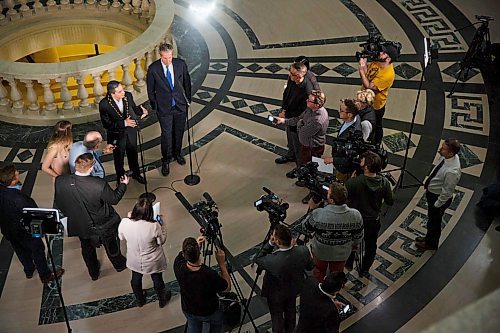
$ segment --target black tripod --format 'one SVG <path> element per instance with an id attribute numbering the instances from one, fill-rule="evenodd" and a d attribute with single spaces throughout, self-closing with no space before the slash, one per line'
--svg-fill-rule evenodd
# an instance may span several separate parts
<path id="1" fill-rule="evenodd" d="M 403 163 L 403 165 L 399 168 L 388 170 L 385 172 L 401 171 L 401 173 L 394 189 L 395 191 L 406 188 L 419 187 L 423 185 L 423 182 L 421 181 L 407 169 L 407 164 L 409 151 L 411 143 L 411 139 L 414 128 L 417 109 L 422 88 L 423 82 L 428 65 L 427 61 L 424 61 L 424 64 L 417 95 L 414 108 L 413 110 L 412 119 L 409 131 Z M 428 42 L 426 38 L 424 42 L 425 50 L 424 60 L 428 57 L 430 65 L 432 59 L 437 57 L 437 52 L 429 52 L 429 54 L 427 50 Z M 404 185 L 404 177 L 405 173 L 412 177 L 416 182 L 416 184 Z"/>
<path id="2" fill-rule="evenodd" d="M 52 269 L 55 279 L 55 281 L 59 297 L 61 304 L 64 317 L 68 333 L 72 332 L 72 330 L 70 326 L 68 317 L 60 285 L 59 280 L 57 277 L 57 273 L 56 268 L 53 257 L 49 240 L 47 234 L 44 234 L 45 241 L 47 246 L 49 256 L 52 267 Z"/>
<path id="3" fill-rule="evenodd" d="M 459 31 L 474 25 L 481 23 L 480 27 L 476 31 L 469 48 L 464 58 L 460 63 L 459 68 L 460 68 L 453 86 L 447 97 L 451 97 L 455 90 L 458 80 L 460 79 L 464 81 L 468 76 L 470 70 L 474 67 L 480 69 L 490 64 L 492 60 L 491 55 L 491 43 L 490 38 L 489 23 L 493 18 L 486 16 L 480 16 L 476 15 L 477 22 L 456 30 L 455 31 Z M 465 76 L 461 74 L 465 71 Z"/>

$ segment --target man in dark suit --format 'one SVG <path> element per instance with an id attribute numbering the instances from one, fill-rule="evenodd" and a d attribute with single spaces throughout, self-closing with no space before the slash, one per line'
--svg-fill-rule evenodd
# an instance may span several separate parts
<path id="1" fill-rule="evenodd" d="M 272 322 L 272 328 L 274 333 L 293 333 L 296 321 L 296 312 L 295 307 L 297 295 L 300 293 L 305 277 L 305 270 L 311 270 L 313 267 L 313 262 L 308 248 L 304 246 L 294 246 L 292 243 L 292 236 L 290 230 L 279 223 L 274 230 L 268 245 L 264 250 L 268 254 L 257 259 L 256 262 L 260 269 L 266 270 L 261 295 L 267 298 L 269 308 Z M 273 247 L 276 247 L 272 253 L 268 253 L 273 250 Z"/>
<path id="2" fill-rule="evenodd" d="M 295 333 L 334 333 L 339 332 L 340 319 L 339 310 L 346 306 L 334 298 L 348 280 L 343 272 L 335 272 L 328 275 L 323 283 L 319 283 L 315 278 L 311 277 L 306 280 L 301 294 L 299 319 Z"/>
<path id="3" fill-rule="evenodd" d="M 56 178 L 55 185 L 55 201 L 57 206 L 68 219 L 68 234 L 79 236 L 81 244 L 82 255 L 92 280 L 97 280 L 100 272 L 100 264 L 97 258 L 96 247 L 104 245 L 106 253 L 114 268 L 119 272 L 126 268 L 126 258 L 121 254 L 117 231 L 121 219 L 112 206 L 117 204 L 125 193 L 129 179 L 126 175 L 122 176 L 119 184 L 114 191 L 105 180 L 98 177 L 90 176 L 95 162 L 92 153 L 86 153 L 79 156 L 75 163 L 75 174 L 69 175 L 63 175 Z"/>
<path id="4" fill-rule="evenodd" d="M 130 169 L 132 172 L 132 178 L 136 179 L 139 183 L 144 184 L 146 180 L 141 176 L 138 162 L 137 139 L 137 129 L 139 118 L 142 119 L 148 115 L 148 111 L 143 107 L 136 106 L 131 93 L 125 91 L 122 86 L 118 81 L 112 80 L 107 85 L 107 95 L 99 102 L 99 110 L 101 119 L 103 126 L 107 131 L 107 142 L 117 146 L 113 151 L 117 182 L 125 174 L 124 165 L 124 158 L 126 153 Z"/>
<path id="5" fill-rule="evenodd" d="M 161 129 L 162 174 L 166 177 L 169 173 L 169 163 L 174 159 L 181 165 L 186 164 L 185 160 L 181 155 L 182 141 L 187 115 L 188 103 L 191 104 L 191 82 L 186 62 L 177 58 L 173 58 L 173 45 L 165 43 L 159 46 L 160 59 L 154 62 L 149 66 L 147 74 L 147 89 L 149 99 L 154 110 L 156 110 Z"/>
<path id="6" fill-rule="evenodd" d="M 35 238 L 23 228 L 21 221 L 23 208 L 37 208 L 35 201 L 26 194 L 22 192 L 19 183 L 19 173 L 14 165 L 10 164 L 0 168 L 0 229 L 6 240 L 10 242 L 19 260 L 23 266 L 25 275 L 27 279 L 32 279 L 36 268 L 42 283 L 47 283 L 63 275 L 65 269 L 60 269 L 56 271 L 56 275 L 49 270 L 47 263 L 43 241 L 39 238 Z"/>

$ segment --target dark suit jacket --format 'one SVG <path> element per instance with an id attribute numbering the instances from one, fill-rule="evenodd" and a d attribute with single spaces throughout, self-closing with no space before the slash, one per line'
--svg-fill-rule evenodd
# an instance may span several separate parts
<path id="1" fill-rule="evenodd" d="M 55 183 L 55 201 L 57 206 L 68 219 L 68 234 L 72 236 L 76 235 L 83 238 L 89 238 L 93 236 L 108 234 L 116 230 L 121 219 L 112 206 L 117 204 L 123 196 L 126 190 L 126 185 L 121 183 L 114 191 L 108 184 L 103 178 L 89 176 L 63 175 L 56 178 Z"/>
<path id="2" fill-rule="evenodd" d="M 107 131 L 107 142 L 111 144 L 115 140 L 119 141 L 119 138 L 125 135 L 129 135 L 132 142 L 134 142 L 137 134 L 137 128 L 127 127 L 125 125 L 125 120 L 129 114 L 131 118 L 138 120 L 142 114 L 142 109 L 135 104 L 132 94 L 128 92 L 125 92 L 125 96 L 123 100 L 124 111 L 126 115 L 122 114 L 112 97 L 108 94 L 99 102 L 99 110 L 102 124 Z"/>
<path id="3" fill-rule="evenodd" d="M 157 111 L 159 116 L 172 112 L 172 98 L 175 98 L 176 106 L 181 110 L 185 112 L 187 109 L 187 105 L 184 97 L 184 93 L 190 104 L 191 102 L 191 82 L 187 66 L 184 60 L 175 58 L 172 61 L 174 76 L 174 89 L 172 90 L 168 82 L 160 59 L 154 62 L 149 66 L 147 74 L 147 86 L 148 96 L 153 109 Z"/>
<path id="4" fill-rule="evenodd" d="M 298 324 L 295 333 L 332 333 L 339 332 L 340 317 L 337 309 L 331 298 L 321 292 L 315 279 L 311 277 L 306 280 L 304 284 L 300 299 L 300 312 Z"/>
<path id="5" fill-rule="evenodd" d="M 7 186 L 0 184 L 0 228 L 2 233 L 7 240 L 22 240 L 27 238 L 31 238 L 31 235 L 25 230 L 20 221 L 22 217 L 22 212 L 23 208 L 37 208 L 35 201 L 30 197 L 17 189 L 8 188 Z"/>
<path id="6" fill-rule="evenodd" d="M 279 298 L 292 296 L 294 297 L 300 293 L 305 276 L 305 270 L 311 270 L 313 266 L 311 255 L 307 247 L 303 246 L 295 246 L 291 249 L 286 251 L 276 251 L 256 260 L 257 265 L 266 271 L 263 282 L 262 293 L 261 295 L 265 297 L 274 297 Z"/>

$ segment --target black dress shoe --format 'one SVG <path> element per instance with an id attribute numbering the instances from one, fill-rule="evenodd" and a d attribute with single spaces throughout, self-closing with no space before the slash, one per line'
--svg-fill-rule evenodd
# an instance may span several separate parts
<path id="1" fill-rule="evenodd" d="M 169 172 L 170 172 L 169 165 L 168 163 L 163 163 L 162 165 L 161 172 L 163 176 L 168 176 Z"/>
<path id="2" fill-rule="evenodd" d="M 131 177 L 134 179 L 139 183 L 142 184 L 146 184 L 146 180 L 145 179 L 142 175 L 138 174 L 135 174 Z"/>
<path id="3" fill-rule="evenodd" d="M 288 158 L 284 156 L 283 156 L 281 157 L 280 157 L 276 159 L 275 158 L 275 163 L 278 164 L 284 164 L 289 162 L 293 162 L 296 160 L 289 158 Z"/>
<path id="4" fill-rule="evenodd" d="M 290 171 L 286 173 L 286 177 L 289 178 L 294 179 L 292 178 L 297 178 L 296 172 L 297 170 L 297 168 L 295 168 Z"/>
<path id="5" fill-rule="evenodd" d="M 416 237 L 415 240 L 415 242 L 425 242 L 425 237 Z"/>
<path id="6" fill-rule="evenodd" d="M 415 244 L 418 250 L 422 251 L 431 250 L 437 250 L 437 246 L 431 246 L 424 242 L 415 242 Z"/>
<path id="7" fill-rule="evenodd" d="M 183 156 L 179 155 L 174 157 L 178 164 L 181 165 L 185 165 L 186 163 L 186 162 Z"/>

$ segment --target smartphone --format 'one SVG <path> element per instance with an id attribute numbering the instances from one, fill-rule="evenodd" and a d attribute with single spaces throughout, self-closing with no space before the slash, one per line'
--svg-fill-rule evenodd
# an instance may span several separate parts
<path id="1" fill-rule="evenodd" d="M 269 121 L 274 123 L 275 117 L 271 115 L 270 114 L 267 118 Z"/>
<path id="2" fill-rule="evenodd" d="M 161 225 L 163 225 L 164 221 L 163 223 L 163 220 L 160 215 L 157 215 L 156 217 L 156 221 Z"/>
<path id="3" fill-rule="evenodd" d="M 351 305 L 346 305 L 342 310 L 341 312 L 344 314 L 347 314 L 348 310 L 349 312 L 350 306 Z"/>

